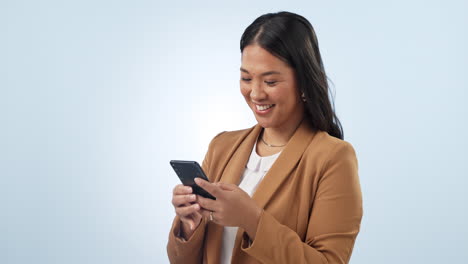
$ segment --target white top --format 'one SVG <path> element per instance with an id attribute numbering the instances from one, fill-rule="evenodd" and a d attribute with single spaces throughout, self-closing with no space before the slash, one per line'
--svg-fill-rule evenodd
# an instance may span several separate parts
<path id="1" fill-rule="evenodd" d="M 259 156 L 256 152 L 256 143 L 255 143 L 240 182 L 239 187 L 251 196 L 253 195 L 259 184 L 265 175 L 281 152 L 279 152 L 273 155 L 264 157 Z M 222 236 L 221 259 L 221 264 L 227 264 L 231 263 L 231 259 L 238 227 L 224 227 L 223 238 Z"/>

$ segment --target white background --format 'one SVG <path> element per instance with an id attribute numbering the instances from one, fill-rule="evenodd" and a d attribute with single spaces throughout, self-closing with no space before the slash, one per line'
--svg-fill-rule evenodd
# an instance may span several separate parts
<path id="1" fill-rule="evenodd" d="M 463 263 L 468 257 L 467 197 L 468 155 L 467 124 L 468 4 L 464 1 L 236 1 L 228 4 L 221 1 L 104 1 L 0 1 L 0 263 L 168 263 L 166 252 L 167 236 L 174 213 L 170 201 L 172 188 L 179 182 L 168 163 L 170 159 L 191 159 L 201 161 L 212 137 L 222 131 L 252 127 L 256 123 L 239 92 L 240 38 L 243 30 L 257 17 L 264 13 L 285 10 L 304 15 L 315 27 L 327 73 L 334 84 L 336 110 L 344 126 L 345 137 L 357 150 L 364 203 L 364 217 L 351 259 L 351 263 Z"/>

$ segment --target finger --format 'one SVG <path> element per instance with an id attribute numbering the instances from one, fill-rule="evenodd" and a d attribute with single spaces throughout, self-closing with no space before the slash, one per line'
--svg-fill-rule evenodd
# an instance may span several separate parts
<path id="1" fill-rule="evenodd" d="M 202 208 L 199 212 L 204 218 L 209 219 L 210 219 L 210 215 L 211 211 L 210 210 L 206 210 Z"/>
<path id="2" fill-rule="evenodd" d="M 231 191 L 236 190 L 234 189 L 238 187 L 237 186 L 233 184 L 225 183 L 221 182 L 218 182 L 217 185 L 219 187 L 223 190 Z"/>
<path id="3" fill-rule="evenodd" d="M 194 213 L 200 210 L 200 205 L 198 204 L 194 204 L 189 206 L 177 207 L 175 210 L 177 215 L 178 215 L 181 217 L 186 217 L 193 213 Z"/>
<path id="4" fill-rule="evenodd" d="M 196 195 L 194 194 L 190 194 L 188 195 L 174 195 L 172 200 L 172 204 L 176 207 L 177 207 L 181 206 L 185 204 L 189 204 L 195 201 L 196 201 Z"/>
<path id="5" fill-rule="evenodd" d="M 206 209 L 210 211 L 216 211 L 217 206 L 217 202 L 214 200 L 197 195 L 197 203 L 200 205 L 202 209 Z"/>
<path id="6" fill-rule="evenodd" d="M 221 220 L 222 222 L 222 219 L 219 219 L 221 216 L 215 212 L 214 212 L 207 210 L 201 209 L 200 213 L 201 213 L 204 218 L 208 220 L 217 223 L 218 225 Z M 213 218 L 212 220 L 211 218 L 211 214 Z"/>
<path id="7" fill-rule="evenodd" d="M 192 192 L 192 188 L 189 186 L 185 186 L 181 184 L 177 185 L 176 185 L 173 190 L 173 194 L 176 195 L 191 194 Z"/>
<path id="8" fill-rule="evenodd" d="M 196 184 L 205 190 L 212 195 L 217 198 L 221 193 L 219 187 L 214 184 L 197 177 L 195 180 Z"/>

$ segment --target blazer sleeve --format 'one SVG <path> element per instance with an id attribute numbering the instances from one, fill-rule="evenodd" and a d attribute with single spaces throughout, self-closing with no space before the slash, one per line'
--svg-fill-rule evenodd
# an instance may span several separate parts
<path id="1" fill-rule="evenodd" d="M 167 252 L 170 263 L 181 263 L 186 264 L 197 263 L 202 263 L 203 255 L 203 247 L 207 220 L 202 218 L 202 220 L 189 240 L 179 237 L 181 223 L 180 219 L 177 215 L 174 219 L 169 235 L 167 247 Z M 210 163 L 211 163 L 216 139 L 224 132 L 221 132 L 212 139 L 209 145 L 208 150 L 202 163 L 202 170 L 206 173 L 211 182 L 214 176 L 209 174 L 210 168 Z"/>
<path id="2" fill-rule="evenodd" d="M 322 171 L 309 219 L 305 243 L 295 231 L 277 221 L 274 216 L 265 211 L 261 214 L 257 228 L 256 236 L 253 242 L 249 245 L 249 236 L 244 231 L 241 247 L 243 251 L 264 263 L 348 263 L 351 255 L 355 240 L 360 229 L 360 225 L 363 213 L 362 204 L 362 198 L 358 174 L 358 165 L 354 149 L 351 144 L 345 141 L 341 141 L 334 148 L 322 167 Z"/>

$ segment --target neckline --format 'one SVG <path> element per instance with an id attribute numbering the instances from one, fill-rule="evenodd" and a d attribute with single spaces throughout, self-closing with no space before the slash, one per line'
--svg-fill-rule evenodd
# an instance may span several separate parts
<path id="1" fill-rule="evenodd" d="M 262 157 L 257 154 L 256 149 L 256 142 L 255 142 L 249 159 L 246 165 L 246 167 L 254 171 L 268 171 L 272 164 L 276 161 L 278 157 L 282 152 L 282 151 L 279 152 L 269 156 L 266 156 Z"/>
<path id="2" fill-rule="evenodd" d="M 257 153 L 256 148 L 256 146 L 258 141 L 259 140 L 255 141 L 252 152 L 254 153 L 254 155 L 260 159 L 267 159 L 276 157 L 280 155 L 283 150 L 279 151 L 280 152 L 267 156 L 261 156 Z"/>

